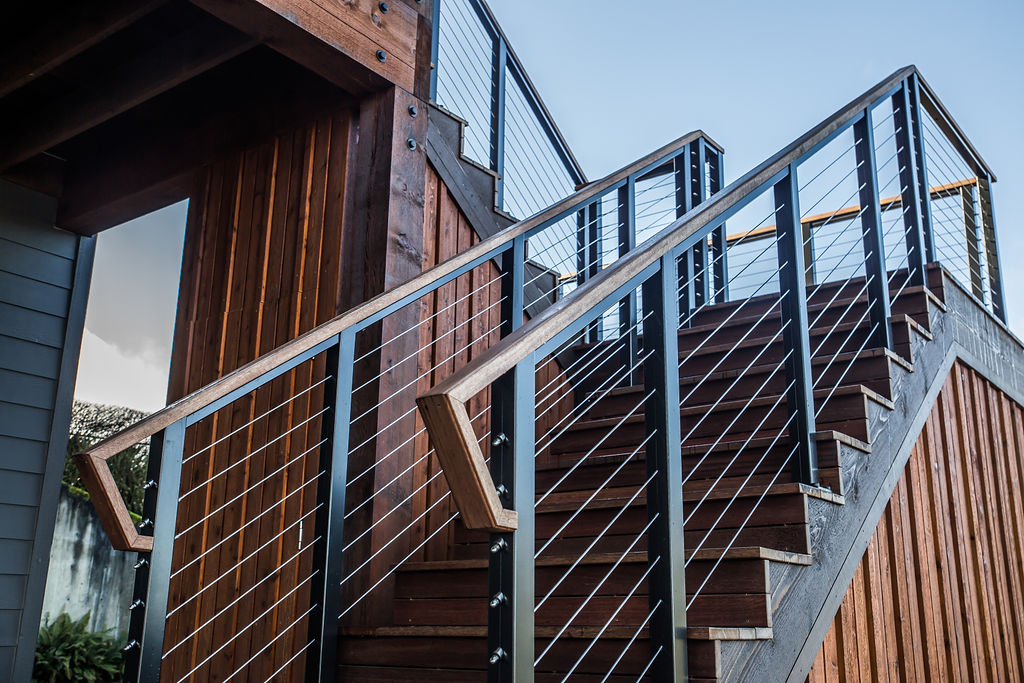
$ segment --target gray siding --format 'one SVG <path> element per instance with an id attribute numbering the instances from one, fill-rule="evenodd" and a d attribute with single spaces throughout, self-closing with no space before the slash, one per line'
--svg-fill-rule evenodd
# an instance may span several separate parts
<path id="1" fill-rule="evenodd" d="M 29 679 L 52 537 L 89 280 L 95 241 L 53 228 L 57 200 L 0 180 L 0 681 Z"/>

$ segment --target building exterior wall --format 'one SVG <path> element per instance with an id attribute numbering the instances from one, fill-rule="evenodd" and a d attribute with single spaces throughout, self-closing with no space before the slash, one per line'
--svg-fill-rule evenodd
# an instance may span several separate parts
<path id="1" fill-rule="evenodd" d="M 1024 408 L 963 362 L 957 362 L 946 380 L 810 672 L 808 681 L 883 681 L 887 680 L 1002 681 L 1024 679 L 1024 418 Z"/>
<path id="2" fill-rule="evenodd" d="M 50 569 L 47 575 L 43 611 L 44 619 L 47 614 L 51 621 L 64 611 L 76 620 L 86 614 L 90 615 L 89 628 L 95 631 L 109 630 L 113 636 L 121 636 L 127 633 L 131 613 L 129 609 L 134 585 L 136 554 L 114 550 L 91 503 L 87 499 L 71 493 L 62 485 L 50 554 Z"/>
<path id="3" fill-rule="evenodd" d="M 95 241 L 53 228 L 57 200 L 0 180 L 0 681 L 12 679 L 27 680 L 31 673 L 58 498 Z"/>

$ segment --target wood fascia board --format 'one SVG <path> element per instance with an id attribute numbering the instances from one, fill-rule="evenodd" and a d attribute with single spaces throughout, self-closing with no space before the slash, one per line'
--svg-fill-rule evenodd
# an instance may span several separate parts
<path id="1" fill-rule="evenodd" d="M 411 93 L 415 88 L 416 49 L 419 14 L 404 3 L 391 3 L 387 14 L 381 14 L 377 3 L 364 0 L 328 3 L 324 0 L 191 0 L 198 6 L 348 91 L 357 94 L 380 90 L 392 83 Z M 377 51 L 384 51 L 385 61 L 378 60 Z"/>

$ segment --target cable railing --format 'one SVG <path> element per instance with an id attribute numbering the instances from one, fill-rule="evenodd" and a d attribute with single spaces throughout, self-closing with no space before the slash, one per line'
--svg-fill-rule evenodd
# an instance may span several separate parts
<path id="1" fill-rule="evenodd" d="M 583 172 L 489 8 L 484 0 L 437 0 L 434 4 L 434 21 L 431 93 L 435 102 L 465 120 L 463 154 L 473 161 L 495 172 L 495 208 L 519 218 L 529 216 L 559 201 L 587 181 Z"/>
<path id="2" fill-rule="evenodd" d="M 379 626 L 390 613 L 397 573 L 405 564 L 446 557 L 458 528 L 513 527 L 493 490 L 486 509 L 474 509 L 449 485 L 455 476 L 429 438 L 416 398 L 534 316 L 560 301 L 636 247 L 631 225 L 651 223 L 636 198 L 657 204 L 675 191 L 656 182 L 699 154 L 720 161 L 721 150 L 700 133 L 691 133 L 482 242 L 469 234 L 466 248 L 411 280 L 318 327 L 77 456 L 80 471 L 114 547 L 139 553 L 125 680 L 169 680 L 334 678 L 338 633 Z M 111 456 L 146 439 L 152 444 L 144 523 L 134 528 L 104 461 Z M 554 430 L 569 399 L 553 358 L 547 366 L 538 429 Z M 486 392 L 474 401 L 469 425 L 480 448 L 488 448 L 496 413 Z M 608 355 L 600 350 L 576 367 L 579 373 L 595 373 Z M 636 323 L 624 339 L 636 340 Z"/>
<path id="3" fill-rule="evenodd" d="M 824 489 L 842 486 L 837 463 L 819 463 L 817 442 L 836 431 L 870 443 L 867 421 L 850 421 L 850 402 L 870 391 L 871 376 L 856 369 L 879 354 L 908 354 L 897 318 L 927 295 L 927 265 L 938 261 L 998 317 L 1002 309 L 988 169 L 913 66 L 893 74 L 739 180 L 692 208 L 663 204 L 676 217 L 645 240 L 418 398 L 427 429 L 463 509 L 488 510 L 488 491 L 502 491 L 501 506 L 488 514 L 508 520 L 508 527 L 485 526 L 490 532 L 489 672 L 493 680 L 523 680 L 535 674 L 566 680 L 577 674 L 675 680 L 684 678 L 686 625 L 727 625 L 716 620 L 718 569 L 735 549 L 760 544 L 764 527 L 772 527 L 773 546 L 804 555 L 810 551 L 804 525 L 781 525 L 767 499 L 803 492 L 792 484 Z M 485 394 L 493 407 L 488 449 L 480 449 L 469 415 Z M 710 186 L 714 173 L 704 164 L 685 164 L 670 181 L 683 197 L 699 179 Z M 556 364 L 555 376 L 540 374 Z"/>

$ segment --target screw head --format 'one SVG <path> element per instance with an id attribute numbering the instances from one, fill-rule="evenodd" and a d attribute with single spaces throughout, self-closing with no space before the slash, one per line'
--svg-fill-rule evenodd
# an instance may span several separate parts
<path id="1" fill-rule="evenodd" d="M 380 2 L 378 6 L 381 13 L 385 14 L 389 11 L 389 7 L 387 3 L 385 2 Z"/>
<path id="2" fill-rule="evenodd" d="M 506 435 L 502 432 L 497 435 L 491 442 L 493 447 L 498 447 L 508 443 L 508 439 Z"/>
<path id="3" fill-rule="evenodd" d="M 507 653 L 501 648 L 498 648 L 492 652 L 489 658 L 489 662 L 491 665 L 495 665 L 502 661 L 507 657 Z"/>
<path id="4" fill-rule="evenodd" d="M 508 548 L 508 545 L 504 538 L 500 538 L 490 546 L 490 551 L 492 554 L 496 554 L 505 550 Z"/>
<path id="5" fill-rule="evenodd" d="M 386 53 L 382 50 L 377 50 L 375 54 L 378 61 L 382 63 L 386 61 L 387 57 Z"/>
<path id="6" fill-rule="evenodd" d="M 416 118 L 418 114 L 418 108 L 414 105 L 410 105 L 408 109 L 408 113 L 412 118 Z"/>
<path id="7" fill-rule="evenodd" d="M 407 147 L 411 150 L 416 150 L 417 146 L 416 142 L 413 138 L 409 138 L 407 141 Z"/>
<path id="8" fill-rule="evenodd" d="M 495 595 L 492 598 L 489 602 L 489 606 L 492 608 L 496 608 L 506 603 L 507 603 L 507 598 L 504 593 L 500 592 Z"/>

